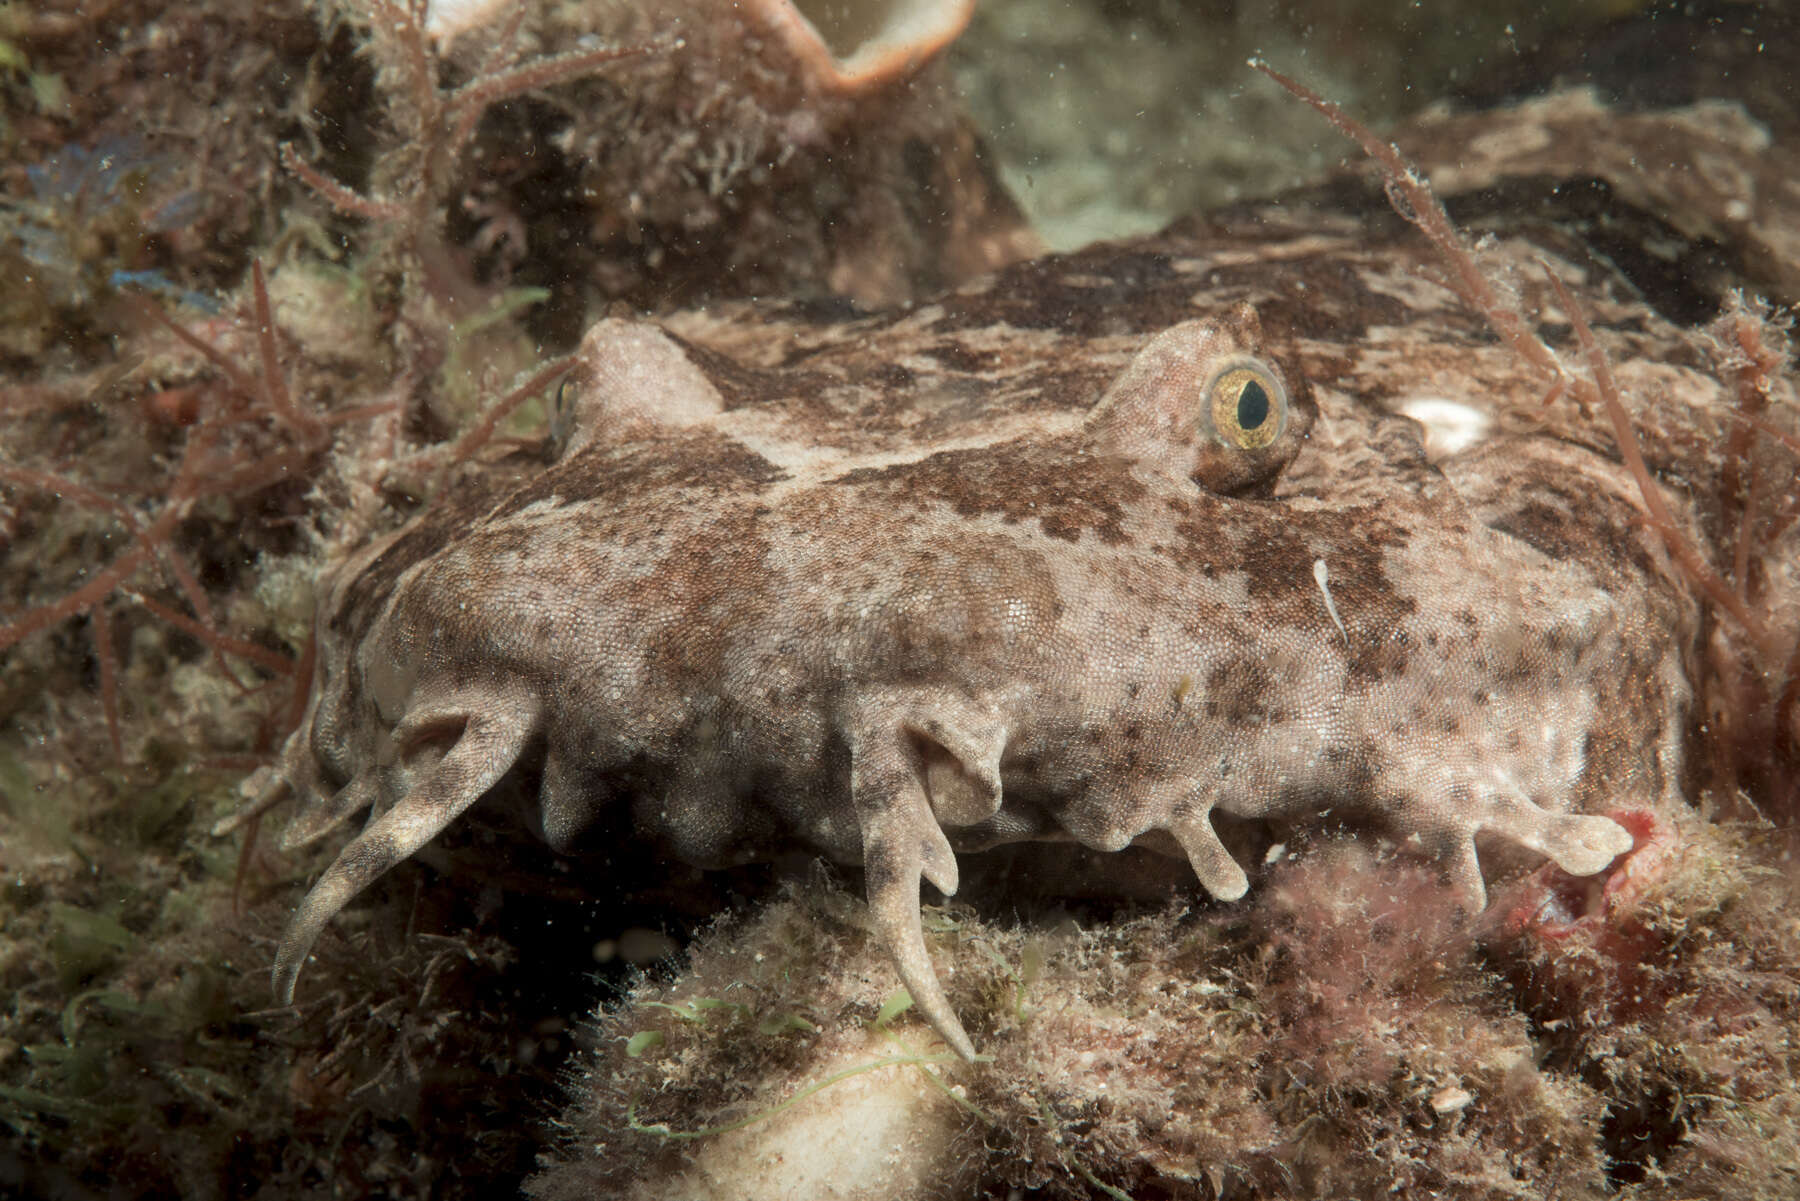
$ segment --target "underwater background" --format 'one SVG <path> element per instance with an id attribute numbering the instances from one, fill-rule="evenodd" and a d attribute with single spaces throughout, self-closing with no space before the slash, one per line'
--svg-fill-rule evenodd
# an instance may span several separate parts
<path id="1" fill-rule="evenodd" d="M 1536 218 L 1613 261 L 1651 309 L 1686 330 L 1709 327 L 1747 291 L 1777 347 L 1800 289 L 1800 212 L 1788 170 L 1800 145 L 1800 24 L 1783 4 L 985 1 L 977 5 L 800 3 L 825 45 L 780 35 L 783 5 L 702 0 L 414 4 L 399 0 L 0 3 L 0 1195 L 27 1197 L 1327 1197 L 1800 1197 L 1800 923 L 1792 687 L 1718 688 L 1695 724 L 1690 810 L 1644 825 L 1630 914 L 1521 868 L 1497 894 L 1532 920 L 1467 930 L 1418 861 L 1324 833 L 1276 855 L 1246 905 L 1225 911 L 1144 855 L 1124 888 L 1072 848 L 993 853 L 954 906 L 930 911 L 933 942 L 1020 1032 L 992 1064 L 952 1066 L 930 1052 L 859 912 L 855 873 L 806 859 L 702 873 L 621 848 L 582 862 L 557 859 L 500 804 L 385 876 L 321 940 L 297 1007 L 276 1007 L 267 972 L 289 912 L 335 849 L 275 850 L 282 813 L 212 832 L 244 804 L 304 705 L 315 588 L 326 565 L 421 510 L 475 443 L 524 472 L 555 416 L 554 371 L 594 320 L 780 304 L 823 325 L 906 308 L 1005 267 L 1169 227 L 1248 221 L 1267 197 L 1390 237 L 1402 224 L 1352 142 L 1244 63 L 1256 54 L 1436 164 L 1493 132 L 1480 115 L 1554 103 L 1606 123 L 1634 114 L 1701 114 L 1738 132 L 1757 211 L 1713 213 L 1685 181 L 1726 166 L 1632 157 L 1633 178 L 1589 155 L 1526 146 L 1517 172 L 1433 177 L 1453 217 L 1481 233 Z M 1104 1045 L 1118 1013 L 1161 1024 L 1179 1051 L 1153 1066 Z M 868 1058 L 824 1070 L 807 1058 L 822 1028 L 869 1030 Z M 1770 544 L 1791 524 L 1794 460 L 1770 450 Z M 1792 432 L 1793 369 L 1773 355 L 1770 423 Z M 915 40 L 894 60 L 856 53 L 891 24 Z"/>

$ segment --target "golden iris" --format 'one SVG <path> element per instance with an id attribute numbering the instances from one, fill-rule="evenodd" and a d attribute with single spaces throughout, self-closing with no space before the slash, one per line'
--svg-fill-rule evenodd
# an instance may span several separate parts
<path id="1" fill-rule="evenodd" d="M 1271 371 L 1254 361 L 1236 360 L 1229 363 L 1211 378 L 1207 392 L 1214 433 L 1227 446 L 1246 451 L 1264 448 L 1274 442 L 1285 426 L 1288 405 L 1285 389 Z"/>

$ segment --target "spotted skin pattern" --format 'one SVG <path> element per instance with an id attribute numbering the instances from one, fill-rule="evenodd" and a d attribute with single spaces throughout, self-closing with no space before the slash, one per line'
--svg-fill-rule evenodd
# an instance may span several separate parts
<path id="1" fill-rule="evenodd" d="M 1168 235 L 1025 264 L 938 302 L 882 318 L 818 322 L 797 306 L 763 306 L 593 327 L 551 438 L 552 465 L 522 478 L 468 474 L 415 519 L 337 565 L 321 598 L 315 694 L 269 788 L 301 798 L 287 846 L 315 841 L 366 808 L 371 816 L 298 907 L 273 969 L 284 1002 L 323 926 L 375 877 L 416 851 L 512 772 L 541 782 L 535 803 L 546 839 L 560 849 L 626 808 L 645 841 L 701 867 L 748 861 L 800 847 L 864 869 L 872 921 L 922 1015 L 964 1057 L 976 1051 L 934 974 L 920 926 L 920 880 L 953 894 L 960 854 L 1019 840 L 1070 839 L 1109 852 L 1137 842 L 1186 857 L 1204 890 L 1224 902 L 1244 896 L 1250 879 L 1213 830 L 1214 811 L 1250 819 L 1362 813 L 1440 864 L 1472 912 L 1485 902 L 1477 847 L 1521 846 L 1578 875 L 1601 871 L 1633 841 L 1599 811 L 1678 798 L 1698 607 L 1640 520 L 1631 482 L 1590 422 L 1536 408 L 1543 389 L 1440 290 L 1420 282 L 1406 245 L 1253 230 Z M 1406 409 L 1424 395 L 1473 407 L 1487 433 L 1446 452 Z M 1724 404 L 1703 371 L 1666 366 L 1695 413 Z"/>

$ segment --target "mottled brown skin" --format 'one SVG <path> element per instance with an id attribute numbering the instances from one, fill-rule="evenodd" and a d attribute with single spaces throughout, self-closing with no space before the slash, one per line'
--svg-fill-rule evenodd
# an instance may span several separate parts
<path id="1" fill-rule="evenodd" d="M 455 493 L 336 570 L 321 608 L 319 674 L 311 709 L 278 773 L 304 800 L 287 844 L 313 840 L 367 805 L 375 812 L 300 906 L 275 963 L 276 990 L 287 999 L 317 933 L 369 881 L 425 844 L 522 761 L 541 766 L 541 826 L 552 845 L 567 846 L 613 806 L 629 806 L 642 833 L 693 864 L 727 864 L 802 846 L 864 867 L 873 918 L 920 1010 L 954 1049 L 974 1053 L 930 966 L 918 921 L 919 879 L 953 893 L 959 852 L 1025 839 L 1070 838 L 1103 850 L 1144 842 L 1185 853 L 1203 886 L 1222 900 L 1244 895 L 1248 878 L 1212 832 L 1212 810 L 1253 818 L 1361 809 L 1443 863 L 1473 909 L 1485 895 L 1475 840 L 1483 831 L 1590 874 L 1632 844 L 1624 828 L 1584 811 L 1677 796 L 1695 608 L 1635 521 L 1629 482 L 1609 455 L 1538 425 L 1446 454 L 1356 375 L 1345 353 L 1379 355 L 1382 317 L 1420 323 L 1425 287 L 1401 264 L 1311 236 L 1295 237 L 1249 286 L 1207 287 L 1207 271 L 1242 256 L 1244 244 L 1148 242 L 1030 264 L 908 315 L 821 327 L 768 308 L 655 325 L 605 321 L 587 336 L 576 401 L 552 434 L 559 461 L 521 486 Z M 1511 431 L 1527 389 L 1443 300 L 1413 363 L 1441 354 L 1490 379 L 1462 397 Z M 1208 381 L 1232 364 L 1259 370 L 1280 436 L 1250 450 L 1214 428 Z"/>

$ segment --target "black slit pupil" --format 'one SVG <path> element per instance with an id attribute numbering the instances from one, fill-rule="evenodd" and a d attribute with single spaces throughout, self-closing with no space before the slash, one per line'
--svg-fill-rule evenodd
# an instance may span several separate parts
<path id="1" fill-rule="evenodd" d="M 1265 389 L 1256 381 L 1248 381 L 1243 387 L 1238 400 L 1237 409 L 1237 419 L 1239 427 L 1247 431 L 1257 429 L 1267 420 L 1270 408 L 1270 399 Z"/>

